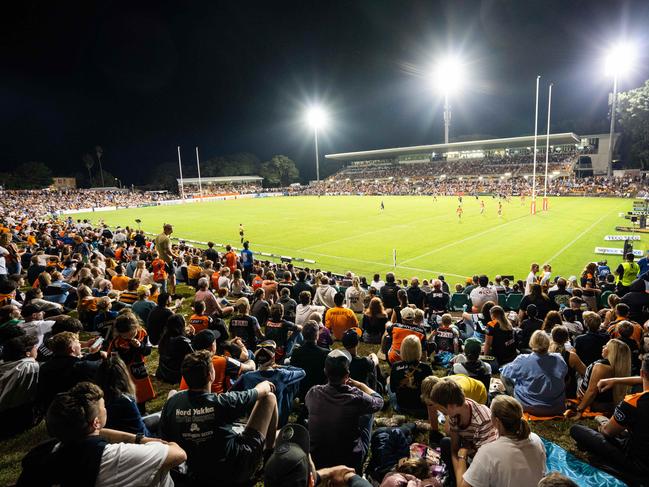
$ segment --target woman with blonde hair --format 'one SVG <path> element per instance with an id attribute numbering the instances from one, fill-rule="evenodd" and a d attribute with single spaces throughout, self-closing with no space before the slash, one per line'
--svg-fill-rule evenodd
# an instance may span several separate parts
<path id="1" fill-rule="evenodd" d="M 548 352 L 550 345 L 550 338 L 546 333 L 537 329 L 530 338 L 530 346 L 532 353 L 519 355 L 514 361 L 504 366 L 501 370 L 501 376 L 514 383 L 514 396 L 521 404 L 525 412 L 538 416 L 552 416 L 559 415 L 565 410 L 565 377 L 569 369 L 560 354 Z"/>
<path id="2" fill-rule="evenodd" d="M 574 348 L 568 350 L 565 345 L 569 342 L 569 333 L 567 327 L 563 326 L 557 326 L 552 329 L 549 352 L 559 354 L 567 365 L 568 369 L 565 379 L 565 386 L 566 398 L 572 399 L 576 398 L 577 384 L 577 374 L 583 377 L 586 367 L 576 352 Z"/>
<path id="3" fill-rule="evenodd" d="M 577 391 L 577 403 L 574 410 L 570 408 L 564 412 L 564 416 L 579 419 L 584 410 L 590 407 L 591 411 L 601 412 L 608 416 L 612 414 L 615 407 L 624 397 L 628 387 L 623 384 L 616 385 L 613 389 L 600 392 L 596 384 L 602 379 L 625 377 L 631 376 L 631 351 L 625 343 L 617 339 L 612 339 L 602 348 L 602 359 L 595 361 L 586 368 L 583 379 Z"/>
<path id="4" fill-rule="evenodd" d="M 425 378 L 433 374 L 429 364 L 421 361 L 422 355 L 422 347 L 420 339 L 415 335 L 409 335 L 401 342 L 400 355 L 401 361 L 392 364 L 389 380 L 389 393 L 394 412 L 405 413 L 423 419 L 427 417 L 427 409 L 421 398 L 421 385 Z"/>
<path id="5" fill-rule="evenodd" d="M 345 294 L 345 305 L 350 309 L 356 313 L 362 313 L 364 309 L 364 301 L 366 293 L 360 286 L 360 279 L 357 275 L 352 278 L 352 285 L 346 289 Z"/>
<path id="6" fill-rule="evenodd" d="M 364 311 L 361 326 L 363 333 L 363 341 L 367 343 L 379 344 L 385 331 L 386 324 L 389 320 L 382 301 L 379 297 L 373 297 L 370 301 L 367 309 Z"/>
<path id="7" fill-rule="evenodd" d="M 492 363 L 492 372 L 497 372 L 497 368 L 514 360 L 517 354 L 514 336 L 513 326 L 507 317 L 503 308 L 499 306 L 493 306 L 490 310 L 491 321 L 487 323 L 486 335 L 483 350 L 484 355 L 493 357 L 497 363 L 495 371 Z"/>
<path id="8" fill-rule="evenodd" d="M 494 426 L 498 431 L 499 436 L 496 440 L 481 446 L 473 458 L 471 465 L 468 469 L 466 457 L 469 451 L 465 448 L 460 448 L 454 461 L 457 465 L 456 470 L 458 481 L 457 486 L 464 487 L 490 485 L 502 487 L 525 486 L 536 486 L 546 473 L 546 454 L 544 446 L 540 438 L 530 430 L 530 426 L 523 417 L 523 408 L 512 396 L 500 395 L 493 399 L 491 406 L 491 419 Z"/>

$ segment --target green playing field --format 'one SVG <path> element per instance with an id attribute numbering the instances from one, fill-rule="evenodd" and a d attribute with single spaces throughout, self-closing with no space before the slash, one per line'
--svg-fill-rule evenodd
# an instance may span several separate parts
<path id="1" fill-rule="evenodd" d="M 316 260 L 315 267 L 338 272 L 350 271 L 370 277 L 375 272 L 385 273 L 393 268 L 393 248 L 397 255 L 397 276 L 403 278 L 417 276 L 422 279 L 444 274 L 451 283 L 474 273 L 513 275 L 517 278 L 526 278 L 530 262 L 551 263 L 554 275 L 578 275 L 587 262 L 607 257 L 612 269 L 621 260 L 621 256 L 603 256 L 593 253 L 596 246 L 622 248 L 622 242 L 605 242 L 604 235 L 616 235 L 615 226 L 629 223 L 618 214 L 631 209 L 632 200 L 601 198 L 550 198 L 550 211 L 531 216 L 529 210 L 529 197 L 523 204 L 518 197 L 503 203 L 503 216 L 497 216 L 498 200 L 485 196 L 485 214 L 481 215 L 479 201 L 472 197 L 464 197 L 461 222 L 456 214 L 457 198 L 403 197 L 340 196 L 336 197 L 285 197 L 221 201 L 182 205 L 131 209 L 91 214 L 79 214 L 80 219 L 90 217 L 94 223 L 102 217 L 108 225 L 135 225 L 135 218 L 141 219 L 143 230 L 158 233 L 165 222 L 174 223 L 174 237 L 239 245 L 239 223 L 243 224 L 252 250 Z M 636 249 L 646 249 L 647 239 L 644 235 L 642 241 L 634 243 Z M 386 209 L 379 208 L 383 200 Z"/>

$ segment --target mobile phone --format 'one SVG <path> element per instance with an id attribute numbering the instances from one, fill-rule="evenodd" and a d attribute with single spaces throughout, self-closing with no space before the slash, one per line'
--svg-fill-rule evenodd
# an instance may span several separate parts
<path id="1" fill-rule="evenodd" d="M 92 349 L 100 347 L 103 343 L 104 342 L 104 338 L 100 336 L 95 341 L 90 347 Z"/>

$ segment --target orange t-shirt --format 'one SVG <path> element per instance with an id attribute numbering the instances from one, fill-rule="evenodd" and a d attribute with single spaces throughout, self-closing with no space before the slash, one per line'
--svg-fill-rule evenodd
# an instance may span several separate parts
<path id="1" fill-rule="evenodd" d="M 161 282 L 167 280 L 167 273 L 165 269 L 166 263 L 161 259 L 157 258 L 152 261 L 153 279 L 157 282 Z"/>
<path id="2" fill-rule="evenodd" d="M 208 316 L 204 315 L 193 314 L 189 320 L 189 325 L 193 326 L 196 333 L 208 328 L 210 318 Z"/>
<path id="3" fill-rule="evenodd" d="M 202 269 L 200 266 L 191 264 L 193 265 L 188 266 L 187 270 L 188 274 L 188 278 L 193 280 L 199 278 L 202 271 Z"/>
<path id="4" fill-rule="evenodd" d="M 238 258 L 236 254 L 232 251 L 226 253 L 225 256 L 226 265 L 230 270 L 233 274 L 237 267 L 237 260 Z"/>
<path id="5" fill-rule="evenodd" d="M 129 279 L 127 276 L 123 276 L 115 275 L 111 280 L 112 286 L 114 290 L 119 291 L 124 291 L 126 290 L 128 285 Z"/>
<path id="6" fill-rule="evenodd" d="M 220 276 L 219 272 L 216 272 L 216 271 L 212 273 L 211 278 L 211 284 L 213 289 L 218 289 L 218 281 Z"/>
<path id="7" fill-rule="evenodd" d="M 400 360 L 400 350 L 401 344 L 406 337 L 410 335 L 415 335 L 423 342 L 425 339 L 425 332 L 421 327 L 414 325 L 400 324 L 396 324 L 391 328 L 392 344 L 388 354 L 389 363 L 393 363 Z"/>
<path id="8" fill-rule="evenodd" d="M 327 310 L 325 317 L 325 326 L 332 332 L 335 340 L 341 340 L 345 332 L 349 329 L 358 326 L 358 320 L 355 314 L 351 309 L 340 307 L 335 307 Z"/>

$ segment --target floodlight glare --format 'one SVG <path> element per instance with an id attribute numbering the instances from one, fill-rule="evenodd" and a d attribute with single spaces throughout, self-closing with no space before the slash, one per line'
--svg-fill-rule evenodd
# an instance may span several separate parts
<path id="1" fill-rule="evenodd" d="M 326 122 L 326 115 L 323 109 L 319 107 L 313 107 L 308 110 L 307 115 L 307 120 L 309 124 L 312 128 L 316 129 L 320 128 L 324 126 Z"/>
<path id="2" fill-rule="evenodd" d="M 465 79 L 465 69 L 463 64 L 458 58 L 452 57 L 447 57 L 437 64 L 433 72 L 433 81 L 435 88 L 445 94 L 454 93 L 460 89 Z"/>
<path id="3" fill-rule="evenodd" d="M 610 76 L 618 76 L 626 74 L 633 68 L 636 56 L 636 49 L 633 44 L 626 42 L 621 42 L 611 47 L 605 58 L 605 73 Z"/>

